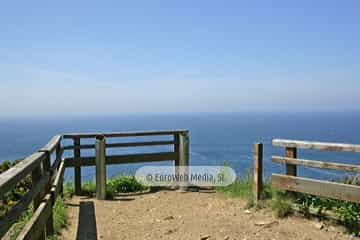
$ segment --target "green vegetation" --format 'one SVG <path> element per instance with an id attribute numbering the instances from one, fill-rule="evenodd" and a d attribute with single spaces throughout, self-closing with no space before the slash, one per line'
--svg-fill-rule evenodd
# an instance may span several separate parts
<path id="1" fill-rule="evenodd" d="M 253 193 L 252 194 L 253 183 L 253 178 L 249 170 L 246 175 L 243 177 L 237 179 L 231 184 L 227 186 L 222 187 L 218 187 L 217 186 L 216 191 L 221 192 L 232 197 L 239 197 L 247 199 L 246 209 L 251 208 L 254 206 Z"/>
<path id="2" fill-rule="evenodd" d="M 300 209 L 305 216 L 310 216 L 309 210 L 310 208 L 317 209 L 317 216 L 323 217 L 325 211 L 329 210 L 335 213 L 338 219 L 339 219 L 339 223 L 343 225 L 347 228 L 349 232 L 357 236 L 360 236 L 360 204 L 350 202 L 346 201 L 332 199 L 319 197 L 307 194 L 297 193 L 296 196 L 297 196 L 294 202 L 300 205 Z"/>
<path id="3" fill-rule="evenodd" d="M 322 218 L 327 210 L 334 212 L 339 220 L 339 223 L 343 225 L 348 229 L 349 233 L 360 236 L 360 204 L 353 203 L 345 201 L 319 197 L 302 193 L 294 193 L 275 189 L 271 187 L 271 181 L 265 181 L 264 186 L 264 190 L 262 196 L 262 200 L 255 205 L 253 199 L 253 178 L 249 170 L 248 173 L 243 177 L 238 179 L 232 184 L 228 186 L 215 188 L 219 192 L 221 192 L 233 197 L 239 197 L 247 199 L 247 203 L 246 208 L 254 207 L 258 209 L 266 206 L 271 208 L 275 216 L 282 218 L 291 215 L 294 211 L 293 206 L 295 205 L 299 206 L 300 213 L 307 217 L 311 216 L 310 209 L 316 209 L 318 217 Z M 341 182 L 349 184 L 360 185 L 360 176 L 348 177 Z"/>
<path id="4" fill-rule="evenodd" d="M 139 183 L 134 176 L 128 176 L 120 175 L 107 180 L 106 189 L 106 193 L 107 199 L 113 199 L 116 193 L 120 193 L 139 192 L 147 190 L 148 188 Z M 82 194 L 90 197 L 94 197 L 96 193 L 96 185 L 95 181 L 82 182 Z M 64 192 L 66 196 L 72 196 L 74 193 L 74 184 L 70 182 L 66 183 L 64 188 Z"/>
<path id="5" fill-rule="evenodd" d="M 30 176 L 23 180 L 18 183 L 14 189 L 9 192 L 1 199 L 0 208 L 0 216 L 4 215 L 7 211 L 11 209 L 21 198 L 24 194 L 30 190 L 32 185 Z M 58 197 L 55 202 L 53 209 L 54 225 L 55 236 L 50 237 L 53 239 L 56 239 L 56 235 L 59 234 L 62 227 L 66 226 L 67 220 L 67 215 L 65 202 L 63 198 Z M 10 231 L 10 239 L 16 239 L 19 234 L 26 224 L 31 218 L 33 215 L 33 209 L 31 205 L 27 210 L 23 212 L 19 219 L 13 226 Z M 15 165 L 23 159 L 19 159 L 15 161 L 5 161 L 0 164 L 0 174 Z"/>
<path id="6" fill-rule="evenodd" d="M 3 196 L 0 203 L 0 216 L 5 214 L 11 207 L 15 205 L 18 201 L 31 187 L 32 183 L 31 184 L 31 179 L 30 177 L 26 177 L 26 178 L 18 183 L 15 188 Z M 0 165 L 0 174 L 12 167 L 22 160 L 23 159 L 18 159 L 14 161 L 3 161 Z"/>
<path id="7" fill-rule="evenodd" d="M 19 219 L 13 226 L 10 233 L 10 238 L 11 240 L 15 240 L 28 221 L 29 221 L 33 214 L 33 211 L 31 207 L 24 212 L 23 213 Z"/>
<path id="8" fill-rule="evenodd" d="M 62 228 L 66 226 L 67 222 L 67 214 L 65 202 L 63 198 L 59 197 L 58 197 L 55 202 L 53 209 L 54 227 L 54 231 L 55 235 L 50 237 L 50 239 L 56 239 Z M 20 218 L 13 226 L 10 233 L 10 238 L 11 240 L 15 240 L 18 236 L 23 228 L 33 215 L 33 210 L 31 206 L 30 208 L 23 213 Z"/>
<path id="9" fill-rule="evenodd" d="M 266 207 L 270 207 L 276 217 L 284 217 L 288 216 L 294 212 L 293 207 L 295 203 L 299 207 L 300 213 L 307 217 L 311 216 L 310 209 L 316 209 L 318 217 L 323 218 L 325 211 L 329 210 L 335 213 L 338 219 L 340 224 L 346 226 L 350 233 L 360 237 L 360 204 L 326 198 L 323 198 L 307 194 L 299 193 L 292 193 L 271 188 L 271 183 L 268 179 L 264 183 L 264 190 L 262 194 L 262 200 L 255 204 L 253 198 L 253 178 L 250 169 L 245 176 L 238 178 L 235 182 L 228 186 L 222 187 L 217 187 L 216 190 L 232 197 L 239 197 L 247 199 L 246 208 L 250 208 L 255 207 L 255 209 Z M 141 192 L 148 189 L 137 181 L 134 176 L 118 176 L 107 180 L 106 190 L 108 199 L 113 199 L 116 193 Z M 31 187 L 31 180 L 29 176 L 19 183 L 15 188 L 4 196 L 0 204 L 0 216 L 6 213 L 11 207 L 15 205 L 18 201 Z M 55 239 L 62 227 L 66 226 L 67 222 L 66 207 L 64 199 L 59 197 L 56 201 L 53 210 L 55 235 L 50 238 Z M 11 231 L 10 238 L 15 239 L 33 214 L 33 210 L 31 205 L 28 210 L 23 213 L 17 223 L 15 223 Z M 82 183 L 82 190 L 83 194 L 90 197 L 94 197 L 96 192 L 96 186 L 95 181 L 91 181 Z M 71 197 L 74 193 L 73 183 L 68 182 L 64 184 L 64 197 Z M 5 171 L 20 161 L 22 159 L 12 162 L 6 161 L 0 164 L 0 173 Z M 342 182 L 349 184 L 360 185 L 360 176 L 346 178 Z"/>
<path id="10" fill-rule="evenodd" d="M 112 199 L 116 193 L 138 192 L 146 190 L 147 188 L 137 182 L 134 176 L 118 176 L 107 180 L 107 198 Z M 31 178 L 28 177 L 18 183 L 16 187 L 2 198 L 0 204 L 0 216 L 2 216 L 18 202 L 25 193 L 31 189 Z M 55 202 L 53 209 L 54 225 L 54 229 L 55 235 L 50 237 L 50 239 L 57 239 L 57 236 L 62 228 L 67 225 L 67 215 L 66 206 L 64 198 L 58 197 Z M 24 212 L 19 219 L 13 226 L 10 231 L 10 239 L 16 239 L 23 228 L 33 215 L 33 207 L 29 205 L 29 209 Z M 93 181 L 83 183 L 82 188 L 83 194 L 94 198 L 96 191 L 96 183 Z M 0 173 L 4 172 L 23 159 L 20 159 L 12 162 L 6 160 L 0 164 Z M 71 197 L 74 193 L 73 184 L 69 182 L 64 184 L 64 197 Z"/>
<path id="11" fill-rule="evenodd" d="M 234 197 L 238 197 L 247 198 L 249 199 L 253 197 L 252 191 L 253 183 L 253 178 L 249 171 L 248 172 L 244 177 L 243 177 L 236 179 L 235 182 L 227 186 L 222 187 L 218 187 L 215 189 L 219 192 L 222 192 L 230 196 Z"/>
<path id="12" fill-rule="evenodd" d="M 66 208 L 65 201 L 62 197 L 58 197 L 55 202 L 53 209 L 54 225 L 54 232 L 57 234 L 59 234 L 61 229 L 66 226 L 67 222 L 67 212 Z"/>
<path id="13" fill-rule="evenodd" d="M 293 212 L 292 206 L 293 202 L 290 196 L 284 192 L 278 191 L 274 191 L 271 200 L 269 201 L 269 205 L 273 212 L 274 216 L 281 218 L 291 215 Z"/>
<path id="14" fill-rule="evenodd" d="M 262 208 L 264 204 L 264 202 L 259 202 L 255 204 L 253 197 L 253 181 L 254 183 L 253 177 L 250 170 L 248 170 L 246 174 L 242 177 L 236 179 L 235 182 L 227 186 L 222 187 L 218 187 L 217 186 L 216 191 L 221 192 L 232 197 L 240 197 L 248 200 L 247 201 L 246 208 L 250 208 L 254 207 L 258 208 Z M 267 199 L 271 198 L 272 193 L 271 182 L 267 180 L 264 183 L 264 190 L 262 194 L 262 199 Z"/>

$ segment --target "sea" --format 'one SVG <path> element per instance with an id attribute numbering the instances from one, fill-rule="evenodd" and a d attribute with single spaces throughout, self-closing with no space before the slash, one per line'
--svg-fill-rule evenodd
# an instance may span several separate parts
<path id="1" fill-rule="evenodd" d="M 13 160 L 26 157 L 36 151 L 48 142 L 53 135 L 57 134 L 77 132 L 97 132 L 188 129 L 190 134 L 190 165 L 227 165 L 233 168 L 239 177 L 244 176 L 253 169 L 253 145 L 260 142 L 264 144 L 264 174 L 266 178 L 271 176 L 271 173 L 284 173 L 285 165 L 271 162 L 271 155 L 285 155 L 285 148 L 272 146 L 272 139 L 279 138 L 283 139 L 317 141 L 360 144 L 360 112 L 349 112 L 313 113 L 309 112 L 287 113 L 258 112 L 256 113 L 222 113 L 138 114 L 95 116 L 67 117 L 17 118 L 0 118 L 0 161 Z M 333 152 L 299 149 L 297 158 L 352 164 L 360 164 L 360 153 L 342 152 Z M 298 176 L 321 179 L 336 180 L 354 173 L 340 171 L 303 167 L 298 167 Z M 156 162 L 152 163 L 144 163 L 113 165 L 107 166 L 107 173 L 109 177 L 120 174 L 134 174 L 139 167 L 146 165 L 171 165 L 173 162 Z M 113 149 L 107 150 L 107 154 L 125 154 L 164 151 L 171 151 L 170 146 L 153 146 L 151 147 L 144 147 Z M 171 139 L 170 137 L 157 137 L 123 138 L 107 139 L 108 142 L 160 140 Z M 90 180 L 94 178 L 95 167 L 86 167 L 82 169 L 82 180 Z M 73 181 L 73 169 L 67 169 L 65 174 L 67 181 Z M 82 156 L 89 156 L 94 155 L 94 150 L 82 150 Z M 83 144 L 94 143 L 94 139 L 83 140 Z M 71 145 L 71 140 L 64 140 L 62 145 Z M 72 151 L 66 151 L 64 156 L 72 156 Z"/>

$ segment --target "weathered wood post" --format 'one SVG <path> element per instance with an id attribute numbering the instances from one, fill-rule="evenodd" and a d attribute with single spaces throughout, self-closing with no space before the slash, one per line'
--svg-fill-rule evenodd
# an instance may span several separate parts
<path id="1" fill-rule="evenodd" d="M 286 175 L 297 176 L 297 169 L 296 165 L 286 163 Z M 294 147 L 286 147 L 286 157 L 291 158 L 297 158 L 297 149 Z"/>
<path id="2" fill-rule="evenodd" d="M 33 170 L 31 176 L 32 182 L 32 186 L 35 186 L 42 177 L 41 165 L 39 165 Z M 39 206 L 41 202 L 43 194 L 40 192 L 38 195 L 33 198 L 33 211 L 35 212 L 36 210 Z M 42 232 L 39 237 L 38 239 L 45 240 L 45 229 L 43 228 Z"/>
<path id="3" fill-rule="evenodd" d="M 186 191 L 188 188 L 188 179 L 185 179 L 190 177 L 188 168 L 189 166 L 189 156 L 190 152 L 189 145 L 189 136 L 188 131 L 184 132 L 179 133 L 179 160 L 180 172 L 180 176 L 182 176 L 184 181 L 182 183 L 179 189 L 181 191 Z"/>
<path id="4" fill-rule="evenodd" d="M 75 193 L 76 195 L 80 195 L 81 193 L 81 170 L 80 159 L 81 155 L 80 142 L 80 138 L 78 137 L 76 137 L 73 139 L 74 143 L 74 160 L 75 164 L 74 171 L 74 175 Z"/>
<path id="5" fill-rule="evenodd" d="M 61 145 L 61 141 L 57 144 L 56 149 L 56 159 L 55 161 L 57 162 L 61 162 L 62 154 Z M 63 184 L 61 184 L 60 187 L 59 193 L 60 193 L 62 197 L 63 195 Z M 58 170 L 61 164 L 59 164 L 59 166 L 57 167 L 57 171 Z M 63 179 L 61 179 L 61 182 L 63 182 Z"/>
<path id="6" fill-rule="evenodd" d="M 51 189 L 51 177 L 52 175 L 50 167 L 51 167 L 51 155 L 49 151 L 44 151 L 45 155 L 46 153 L 46 158 L 44 159 L 43 166 L 44 175 L 47 175 L 49 178 L 48 182 L 45 187 L 45 190 L 44 195 L 46 195 L 50 193 Z M 46 230 L 46 237 L 50 236 L 54 234 L 54 233 L 53 212 L 51 210 L 48 218 L 49 219 L 47 219 L 45 228 Z M 55 200 L 52 195 L 51 204 L 53 205 L 55 201 Z"/>
<path id="7" fill-rule="evenodd" d="M 179 165 L 180 155 L 180 138 L 179 133 L 175 133 L 174 136 L 174 151 L 176 156 L 174 160 L 174 174 L 175 176 L 179 176 L 179 169 L 180 163 Z M 176 181 L 175 184 L 173 186 L 174 188 L 178 187 Z"/>
<path id="8" fill-rule="evenodd" d="M 96 143 L 95 147 L 96 155 L 96 198 L 100 200 L 102 200 L 106 199 L 106 173 L 105 154 L 106 156 L 105 149 L 105 139 L 103 135 L 100 135 L 96 137 Z"/>
<path id="9" fill-rule="evenodd" d="M 257 143 L 255 144 L 254 145 L 254 181 L 253 188 L 254 200 L 256 201 L 260 200 L 262 191 L 263 189 L 263 144 L 261 143 Z"/>

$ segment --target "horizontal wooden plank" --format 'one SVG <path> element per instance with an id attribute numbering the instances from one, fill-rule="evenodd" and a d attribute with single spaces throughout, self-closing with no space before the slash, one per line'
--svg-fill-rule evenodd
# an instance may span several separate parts
<path id="1" fill-rule="evenodd" d="M 61 163 L 57 172 L 54 180 L 52 184 L 51 191 L 53 194 L 54 199 L 56 199 L 60 189 L 60 185 L 63 184 L 63 176 L 65 169 L 65 161 L 61 161 Z"/>
<path id="2" fill-rule="evenodd" d="M 297 159 L 284 157 L 278 156 L 272 156 L 272 162 L 281 163 L 291 164 L 296 165 L 301 165 L 309 167 L 324 168 L 328 169 L 341 170 L 347 171 L 360 172 L 360 165 L 356 165 L 344 164 L 340 163 L 328 162 L 313 160 Z"/>
<path id="3" fill-rule="evenodd" d="M 54 174 L 58 168 L 62 160 L 60 157 L 59 159 L 55 159 L 55 160 L 52 164 L 50 169 L 51 173 L 52 173 Z"/>
<path id="4" fill-rule="evenodd" d="M 106 164 L 115 164 L 130 163 L 145 162 L 164 161 L 175 160 L 176 156 L 176 152 L 164 152 L 160 153 L 152 153 L 142 154 L 120 155 L 116 155 L 106 156 Z M 81 157 L 80 161 L 80 165 L 83 166 L 95 166 L 95 157 Z M 74 158 L 66 158 L 65 161 L 65 166 L 68 167 L 72 167 L 76 166 Z"/>
<path id="5" fill-rule="evenodd" d="M 37 152 L 17 163 L 17 164 L 1 174 L 0 175 L 0 198 L 7 192 L 13 188 L 16 184 L 29 174 L 30 174 L 32 170 L 39 166 L 44 159 L 45 159 L 46 155 L 44 152 Z"/>
<path id="6" fill-rule="evenodd" d="M 47 151 L 51 153 L 53 152 L 58 144 L 60 144 L 62 137 L 61 135 L 57 135 L 53 137 L 52 137 L 50 141 L 38 151 Z"/>
<path id="7" fill-rule="evenodd" d="M 62 157 L 60 157 L 56 159 L 55 160 L 52 164 L 50 169 L 52 173 L 56 172 L 56 170 L 59 166 L 62 160 Z M 61 156 L 63 155 L 63 151 L 64 151 L 62 148 L 60 155 Z"/>
<path id="8" fill-rule="evenodd" d="M 151 142 L 137 142 L 119 143 L 114 143 L 106 144 L 106 148 L 127 147 L 133 147 L 150 146 L 155 146 L 168 145 L 172 145 L 176 142 L 172 141 L 153 141 Z"/>
<path id="9" fill-rule="evenodd" d="M 79 145 L 79 149 L 93 149 L 95 148 L 95 144 L 81 144 L 83 145 Z M 67 145 L 69 146 L 64 146 L 63 149 L 66 150 L 73 150 L 74 148 L 78 148 L 73 146 L 75 145 Z"/>
<path id="10" fill-rule="evenodd" d="M 353 152 L 360 152 L 360 144 L 356 144 L 336 143 L 323 142 L 305 141 L 292 140 L 282 139 L 275 139 L 271 142 L 273 146 L 288 147 L 294 148 L 311 149 L 317 150 L 332 151 Z"/>
<path id="11" fill-rule="evenodd" d="M 50 216 L 52 211 L 51 196 L 50 194 L 47 194 L 36 210 L 31 218 L 26 224 L 25 226 L 22 230 L 17 238 L 17 240 L 35 240 L 39 239 L 39 237 L 43 232 L 44 231 L 47 220 Z"/>
<path id="12" fill-rule="evenodd" d="M 110 148 L 127 147 L 133 147 L 152 146 L 171 145 L 172 145 L 176 142 L 172 141 L 153 141 L 149 142 L 136 142 L 118 143 L 112 143 L 106 144 L 106 148 Z M 80 149 L 93 149 L 95 148 L 95 144 L 82 144 L 84 145 L 80 145 Z M 63 148 L 67 150 L 74 149 L 74 147 L 75 146 L 71 145 Z"/>
<path id="13" fill-rule="evenodd" d="M 68 138 L 94 138 L 98 136 L 113 137 L 123 137 L 144 136 L 165 135 L 170 135 L 182 133 L 188 133 L 188 130 L 157 130 L 155 131 L 136 131 L 118 132 L 100 133 L 102 132 L 96 133 L 73 133 L 63 134 L 63 138 L 67 139 Z"/>
<path id="14" fill-rule="evenodd" d="M 272 184 L 274 187 L 291 191 L 305 193 L 325 197 L 360 203 L 360 186 L 338 183 L 319 180 L 297 177 L 286 175 L 272 174 Z"/>
<path id="15" fill-rule="evenodd" d="M 28 192 L 23 196 L 17 204 L 10 209 L 7 213 L 0 217 L 0 237 L 2 237 L 8 230 L 18 219 L 21 215 L 23 211 L 27 209 L 35 196 L 39 194 L 44 188 L 46 184 L 49 180 L 49 175 L 45 175 L 47 176 L 42 177 L 38 183 Z"/>

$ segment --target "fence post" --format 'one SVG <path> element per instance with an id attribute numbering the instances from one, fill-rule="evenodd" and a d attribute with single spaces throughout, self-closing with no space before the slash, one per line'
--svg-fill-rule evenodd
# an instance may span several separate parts
<path id="1" fill-rule="evenodd" d="M 80 142 L 80 138 L 76 137 L 73 139 L 74 143 L 74 158 L 75 162 L 74 173 L 75 194 L 76 195 L 80 195 L 81 193 L 81 170 L 80 159 L 81 155 Z"/>
<path id="2" fill-rule="evenodd" d="M 180 176 L 182 176 L 184 181 L 182 182 L 180 187 L 179 190 L 182 191 L 186 191 L 188 188 L 189 169 L 188 171 L 189 164 L 189 155 L 190 151 L 189 146 L 189 136 L 188 132 L 181 132 L 179 136 L 179 160 L 180 172 Z"/>
<path id="3" fill-rule="evenodd" d="M 179 147 L 180 142 L 180 138 L 178 133 L 175 133 L 174 136 L 174 151 L 176 156 L 174 160 L 174 174 L 175 176 L 179 176 L 179 171 L 180 149 L 180 145 Z M 177 183 L 175 181 L 174 188 L 178 187 L 177 186 Z"/>
<path id="4" fill-rule="evenodd" d="M 290 164 L 286 164 L 286 175 L 297 176 L 297 169 L 296 165 Z M 291 158 L 297 158 L 297 149 L 294 147 L 286 147 L 286 157 Z"/>
<path id="5" fill-rule="evenodd" d="M 254 145 L 254 181 L 253 188 L 254 200 L 256 201 L 260 200 L 262 191 L 263 189 L 263 144 L 261 143 L 257 143 L 255 144 Z"/>
<path id="6" fill-rule="evenodd" d="M 58 162 L 59 161 L 61 163 L 62 157 L 61 142 L 59 142 L 56 147 L 56 160 L 54 161 Z M 62 185 L 61 183 L 59 192 L 62 197 L 63 197 L 63 179 L 61 179 Z M 57 167 L 57 171 L 58 170 L 61 164 L 60 163 L 59 166 Z"/>
<path id="7" fill-rule="evenodd" d="M 106 156 L 105 147 L 105 140 L 104 136 L 101 135 L 96 137 L 96 143 L 95 147 L 96 155 L 96 198 L 100 200 L 104 200 L 106 197 L 106 171 L 105 154 Z"/>
<path id="8" fill-rule="evenodd" d="M 44 152 L 46 155 L 46 157 L 43 163 L 43 167 L 44 175 L 49 175 L 49 182 L 46 184 L 45 189 L 45 195 L 49 193 L 50 193 L 51 187 L 51 177 L 52 175 L 50 167 L 51 167 L 51 155 L 49 151 L 44 151 Z M 46 236 L 49 236 L 54 234 L 53 221 L 53 214 L 51 210 L 49 218 L 47 219 L 46 226 Z M 52 195 L 51 201 L 51 205 L 53 205 L 55 200 Z"/>
<path id="9" fill-rule="evenodd" d="M 39 164 L 39 166 L 35 168 L 32 172 L 31 176 L 32 182 L 32 186 L 35 186 L 40 179 L 41 179 L 42 175 L 41 167 Z M 36 196 L 34 197 L 33 202 L 33 211 L 35 212 L 36 210 L 39 206 L 41 202 L 42 198 L 42 194 L 41 192 Z M 41 234 L 38 239 L 45 240 L 45 230 L 44 228 Z"/>

